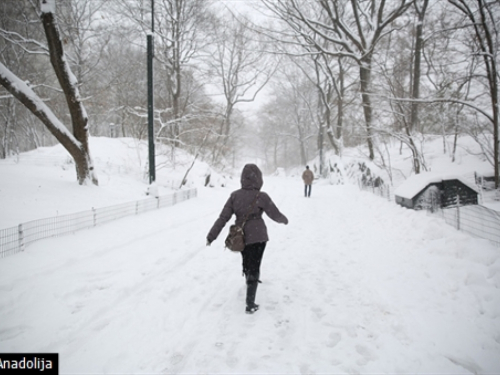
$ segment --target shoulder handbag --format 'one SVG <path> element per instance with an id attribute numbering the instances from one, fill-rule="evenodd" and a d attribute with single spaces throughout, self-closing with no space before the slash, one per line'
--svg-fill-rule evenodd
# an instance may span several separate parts
<path id="1" fill-rule="evenodd" d="M 234 252 L 240 252 L 244 250 L 245 246 L 245 238 L 243 228 L 247 220 L 250 213 L 253 209 L 256 203 L 259 193 L 258 193 L 255 198 L 242 224 L 238 225 L 235 224 L 230 226 L 228 235 L 225 241 L 225 247 Z"/>

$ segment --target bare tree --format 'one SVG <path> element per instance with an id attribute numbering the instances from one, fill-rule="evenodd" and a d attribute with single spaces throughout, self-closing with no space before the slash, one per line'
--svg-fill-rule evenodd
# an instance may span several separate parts
<path id="1" fill-rule="evenodd" d="M 46 69 L 47 60 L 38 50 L 38 41 L 44 38 L 43 30 L 40 26 L 37 8 L 33 3 L 27 0 L 5 0 L 0 3 L 0 61 L 9 66 L 14 74 L 21 76 L 35 88 L 40 93 L 48 98 L 46 87 L 50 86 L 53 80 L 50 73 L 50 69 Z M 44 137 L 44 125 L 38 121 L 33 121 L 33 115 L 18 101 L 3 91 L 0 95 L 0 108 L 2 125 L 0 129 L 0 135 L 2 142 L 0 154 L 6 156 L 30 150 L 37 146 L 52 146 L 57 141 L 52 137 Z"/>
<path id="2" fill-rule="evenodd" d="M 128 40 L 122 33 L 116 30 L 113 38 L 103 51 L 102 61 L 107 74 L 107 89 L 98 93 L 93 100 L 99 101 L 103 107 L 102 111 L 110 127 L 110 136 L 113 128 L 113 136 L 132 137 L 144 140 L 147 136 L 147 103 L 146 61 L 144 52 Z"/>
<path id="3" fill-rule="evenodd" d="M 310 159 L 311 154 L 316 155 L 318 144 L 313 140 L 317 139 L 319 128 L 317 113 L 318 98 L 316 86 L 309 79 L 305 78 L 295 64 L 287 64 L 283 62 L 278 71 L 276 78 L 271 85 L 270 100 L 263 108 L 263 116 L 258 118 L 262 128 L 261 133 L 264 138 L 270 138 L 276 141 L 273 159 L 276 167 L 290 166 L 295 163 L 305 165 Z"/>
<path id="4" fill-rule="evenodd" d="M 107 2 L 103 0 L 80 0 L 76 1 L 60 1 L 57 14 L 66 56 L 78 82 L 81 95 L 89 114 L 90 131 L 94 135 L 109 135 L 109 125 L 106 120 L 107 95 L 112 79 L 109 74 L 109 64 L 107 64 L 105 50 L 113 36 L 112 29 L 115 25 L 102 16 L 111 14 L 107 8 Z"/>
<path id="5" fill-rule="evenodd" d="M 292 59 L 310 81 L 316 87 L 318 96 L 316 113 L 318 117 L 319 130 L 318 137 L 318 149 L 321 153 L 325 133 L 337 155 L 341 155 L 343 146 L 343 132 L 344 114 L 347 103 L 347 90 L 350 85 L 347 78 L 348 74 L 348 68 L 344 62 L 342 57 L 334 57 L 324 54 L 307 54 L 305 58 L 306 63 L 306 67 L 302 67 L 303 58 L 294 58 Z"/>
<path id="6" fill-rule="evenodd" d="M 224 108 L 218 133 L 220 142 L 216 145 L 218 152 L 214 152 L 214 161 L 227 153 L 228 143 L 231 136 L 232 124 L 232 117 L 235 107 L 239 104 L 253 102 L 259 93 L 266 85 L 273 74 L 277 64 L 267 55 L 262 52 L 257 34 L 253 34 L 250 29 L 250 24 L 248 20 L 237 20 L 232 17 L 228 20 L 214 20 L 211 32 L 213 38 L 207 61 L 210 75 L 216 80 L 216 86 L 222 89 L 224 100 Z"/>
<path id="7" fill-rule="evenodd" d="M 470 23 L 465 26 L 472 28 L 475 39 L 476 50 L 475 54 L 483 60 L 485 71 L 484 75 L 489 89 L 489 94 L 491 105 L 491 116 L 488 116 L 493 128 L 493 155 L 495 182 L 495 188 L 499 189 L 499 110 L 499 86 L 500 72 L 498 67 L 499 47 L 500 42 L 499 19 L 500 5 L 497 1 L 477 0 L 448 0 L 450 4 L 457 8 L 466 18 Z"/>
<path id="8" fill-rule="evenodd" d="M 289 25 L 295 34 L 300 34 L 305 44 L 314 47 L 319 53 L 323 53 L 333 56 L 340 56 L 352 59 L 358 64 L 361 94 L 365 122 L 366 136 L 370 160 L 374 158 L 372 121 L 373 122 L 371 85 L 372 81 L 372 68 L 373 54 L 378 43 L 391 29 L 391 24 L 406 11 L 413 2 L 412 0 L 397 0 L 392 1 L 380 0 L 359 1 L 355 0 L 320 0 L 316 2 L 302 2 L 298 0 L 261 0 L 267 7 L 284 22 Z"/>
<path id="9" fill-rule="evenodd" d="M 204 0 L 156 0 L 154 4 L 154 47 L 155 69 L 155 103 L 156 113 L 155 122 L 161 124 L 161 132 L 156 135 L 164 140 L 168 141 L 175 147 L 181 145 L 182 127 L 185 123 L 183 108 L 189 108 L 189 91 L 184 85 L 184 81 L 189 79 L 195 59 L 205 42 L 203 33 L 207 19 L 210 15 L 209 9 L 209 3 Z M 147 32 L 151 31 L 151 1 L 138 1 L 118 0 L 116 9 L 130 22 L 130 28 L 126 31 L 131 43 L 139 45 Z M 161 120 L 158 116 L 162 116 Z"/>
<path id="10" fill-rule="evenodd" d="M 49 55 L 50 61 L 65 96 L 73 127 L 73 134 L 69 132 L 63 124 L 33 90 L 2 63 L 0 63 L 0 84 L 16 98 L 37 117 L 38 117 L 55 137 L 68 151 L 75 161 L 78 183 L 83 184 L 88 180 L 97 185 L 98 181 L 93 166 L 88 143 L 88 118 L 80 97 L 78 83 L 67 62 L 55 14 L 56 0 L 44 0 L 41 7 L 41 20 L 47 40 L 48 48 L 43 48 Z"/>
<path id="11" fill-rule="evenodd" d="M 410 21 L 411 13 L 406 21 L 400 27 L 413 35 L 413 39 L 409 43 L 407 36 L 402 33 L 390 37 L 386 42 L 386 57 L 384 63 L 379 64 L 381 72 L 380 76 L 385 79 L 385 85 L 393 98 L 410 98 L 410 104 L 397 100 L 390 100 L 389 103 L 394 123 L 392 130 L 379 130 L 384 134 L 392 136 L 408 147 L 412 153 L 413 172 L 418 175 L 425 165 L 416 140 L 418 116 L 418 99 L 420 95 L 421 67 L 421 56 L 423 48 L 423 35 L 425 15 L 429 0 L 416 0 L 414 4 L 414 12 L 415 24 L 413 28 Z"/>
<path id="12" fill-rule="evenodd" d="M 325 78 L 323 84 L 319 89 L 319 93 L 321 100 L 323 111 L 323 117 L 326 124 L 326 133 L 331 143 L 338 155 L 342 155 L 343 143 L 344 114 L 347 103 L 346 99 L 348 86 L 347 77 L 347 68 L 343 58 L 339 56 L 331 58 L 325 54 L 321 54 L 319 59 L 315 59 L 315 63 L 317 70 L 317 79 L 319 83 L 320 73 L 321 71 Z M 334 115 L 334 108 L 336 108 L 336 114 Z"/>
<path id="13" fill-rule="evenodd" d="M 170 136 L 174 145 L 179 145 L 179 139 L 183 113 L 181 100 L 183 95 L 183 71 L 195 55 L 200 51 L 203 40 L 200 32 L 204 26 L 207 13 L 207 3 L 202 0 L 161 0 L 155 7 L 159 11 L 155 11 L 156 20 L 155 27 L 155 39 L 156 49 L 155 58 L 159 61 L 164 74 L 162 78 L 170 97 L 171 115 L 170 126 Z"/>

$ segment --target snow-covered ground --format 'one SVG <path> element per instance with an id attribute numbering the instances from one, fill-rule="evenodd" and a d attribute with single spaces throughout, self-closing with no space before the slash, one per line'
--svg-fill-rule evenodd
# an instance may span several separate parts
<path id="1" fill-rule="evenodd" d="M 101 137 L 93 137 L 89 141 L 99 183 L 98 187 L 92 185 L 80 186 L 76 183 L 75 167 L 67 151 L 60 145 L 53 147 L 41 148 L 4 160 L 0 160 L 0 205 L 2 209 L 0 216 L 0 228 L 15 226 L 24 222 L 103 207 L 147 198 L 147 183 L 148 159 L 147 142 L 139 142 L 130 138 L 113 139 Z M 162 152 L 158 146 L 160 153 L 156 158 L 158 189 L 160 195 L 168 194 L 179 187 L 186 172 L 193 162 L 193 156 L 182 153 L 172 160 L 167 150 Z M 203 187 L 207 173 L 212 173 L 212 184 L 219 186 L 225 183 L 224 177 L 214 172 L 204 163 L 196 162 L 188 176 L 187 187 Z"/>
<path id="2" fill-rule="evenodd" d="M 192 173 L 192 184 L 198 187 L 198 197 L 171 207 L 123 219 L 93 229 L 34 243 L 24 252 L 0 259 L 0 352 L 59 352 L 61 374 L 101 373 L 248 374 L 425 373 L 442 374 L 500 374 L 500 251 L 490 243 L 457 231 L 425 212 L 408 210 L 350 185 L 330 185 L 325 179 L 314 184 L 311 198 L 303 198 L 303 185 L 298 177 L 265 177 L 264 188 L 291 222 L 287 227 L 267 220 L 271 239 L 265 251 L 257 300 L 262 309 L 252 316 L 244 313 L 245 289 L 240 256 L 223 249 L 222 237 L 206 248 L 205 237 L 231 191 L 238 188 L 237 180 L 227 178 L 225 187 L 204 188 L 200 182 L 208 168 L 201 163 Z M 0 162 L 2 227 L 24 221 L 101 206 L 143 198 L 145 187 L 137 161 L 130 161 L 116 140 L 93 139 L 91 143 L 101 186 L 77 186 L 71 165 L 64 170 L 60 159 L 22 157 L 16 165 L 10 160 Z M 176 171 L 160 172 L 158 185 L 165 195 L 187 169 L 179 166 Z M 59 154 L 52 148 L 37 152 Z"/>

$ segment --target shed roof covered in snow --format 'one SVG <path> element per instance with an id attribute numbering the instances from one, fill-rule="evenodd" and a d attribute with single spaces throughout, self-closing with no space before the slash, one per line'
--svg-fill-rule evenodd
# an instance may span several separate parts
<path id="1" fill-rule="evenodd" d="M 477 192 L 477 188 L 466 181 L 463 177 L 456 175 L 431 172 L 424 172 L 410 177 L 406 180 L 395 190 L 394 194 L 401 197 L 409 199 L 413 198 L 430 184 L 440 183 L 446 180 L 457 180 L 459 181 L 476 192 Z"/>

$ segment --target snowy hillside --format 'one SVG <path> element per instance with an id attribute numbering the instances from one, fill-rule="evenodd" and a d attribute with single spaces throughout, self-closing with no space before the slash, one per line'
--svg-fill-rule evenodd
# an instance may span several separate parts
<path id="1" fill-rule="evenodd" d="M 92 185 L 80 186 L 76 183 L 76 176 L 73 163 L 67 151 L 60 145 L 49 148 L 42 148 L 0 161 L 1 182 L 0 187 L 0 203 L 4 214 L 0 215 L 0 228 L 15 226 L 22 222 L 97 208 L 145 198 L 148 191 L 148 159 L 147 142 L 139 142 L 130 138 L 117 139 L 94 137 L 89 141 L 99 183 L 98 187 Z M 172 159 L 169 150 L 163 150 L 157 145 L 156 163 L 157 167 L 157 185 L 160 195 L 167 194 L 173 190 L 178 189 L 186 172 L 193 162 L 193 157 L 179 150 Z M 218 174 L 205 163 L 197 161 L 187 177 L 186 187 L 204 186 L 207 174 L 211 174 L 211 184 L 220 186 L 226 184 L 225 177 Z"/>
<path id="2" fill-rule="evenodd" d="M 61 374 L 323 374 L 380 373 L 487 374 L 500 373 L 500 251 L 490 243 L 461 233 L 425 212 L 408 210 L 359 189 L 348 181 L 343 185 L 332 185 L 330 180 L 318 180 L 313 186 L 311 198 L 304 198 L 298 169 L 275 177 L 265 176 L 264 189 L 290 221 L 289 226 L 279 225 L 266 218 L 270 236 L 262 264 L 262 280 L 256 298 L 262 309 L 252 316 L 244 314 L 244 287 L 240 256 L 223 249 L 223 235 L 207 248 L 204 239 L 231 191 L 238 188 L 238 177 L 214 175 L 215 187 L 203 187 L 209 166 L 197 162 L 190 174 L 189 186 L 198 187 L 198 198 L 66 236 L 36 242 L 21 253 L 0 259 L 0 352 L 59 352 Z M 90 141 L 101 186 L 78 186 L 71 166 L 61 148 L 42 149 L 0 163 L 1 228 L 26 221 L 145 197 L 145 150 L 129 140 L 94 138 Z M 157 171 L 160 195 L 179 185 L 192 159 L 178 155 L 176 165 Z M 463 153 L 454 165 L 437 153 L 432 162 L 433 171 L 455 169 L 464 175 L 488 166 L 482 161 Z M 392 162 L 408 176 L 408 159 L 396 153 Z M 355 158 L 355 149 L 345 158 Z"/>

